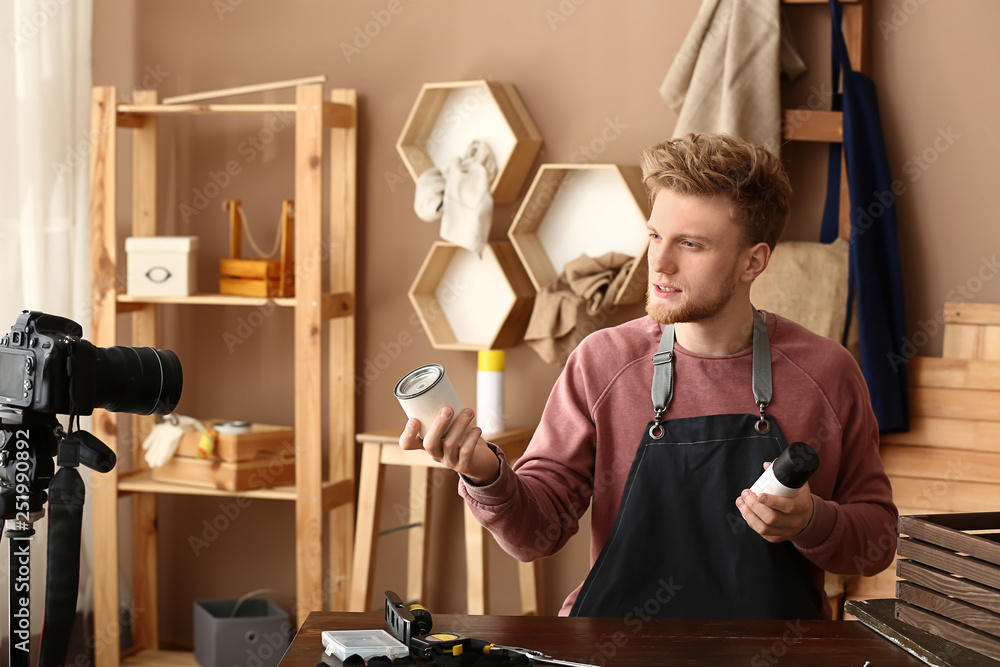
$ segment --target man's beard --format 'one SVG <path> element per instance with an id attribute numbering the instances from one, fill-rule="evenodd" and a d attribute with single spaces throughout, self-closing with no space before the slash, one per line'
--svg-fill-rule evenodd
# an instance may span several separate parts
<path id="1" fill-rule="evenodd" d="M 646 312 L 655 321 L 661 324 L 667 324 L 701 322 L 712 319 L 722 311 L 734 295 L 736 287 L 735 279 L 725 282 L 720 291 L 708 298 L 696 301 L 687 298 L 678 306 L 667 312 L 654 308 L 660 300 L 651 295 L 651 288 L 647 290 L 646 301 Z"/>

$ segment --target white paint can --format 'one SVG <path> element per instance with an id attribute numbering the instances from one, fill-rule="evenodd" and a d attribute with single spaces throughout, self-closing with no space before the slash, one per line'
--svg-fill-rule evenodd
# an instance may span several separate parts
<path id="1" fill-rule="evenodd" d="M 394 394 L 408 418 L 417 418 L 420 422 L 419 436 L 423 438 L 432 423 L 443 407 L 448 406 L 453 410 L 452 421 L 464 407 L 443 368 L 440 364 L 427 364 L 411 371 L 396 384 Z"/>

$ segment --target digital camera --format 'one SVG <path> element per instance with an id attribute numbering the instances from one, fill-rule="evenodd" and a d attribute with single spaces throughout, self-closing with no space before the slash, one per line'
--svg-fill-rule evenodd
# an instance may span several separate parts
<path id="1" fill-rule="evenodd" d="M 118 346 L 100 349 L 82 338 L 82 326 L 69 319 L 24 309 L 10 331 L 0 341 L 0 409 L 16 409 L 24 412 L 53 413 L 87 416 L 96 408 L 138 414 L 166 414 L 173 411 L 180 397 L 183 382 L 181 364 L 173 351 L 141 347 Z"/>

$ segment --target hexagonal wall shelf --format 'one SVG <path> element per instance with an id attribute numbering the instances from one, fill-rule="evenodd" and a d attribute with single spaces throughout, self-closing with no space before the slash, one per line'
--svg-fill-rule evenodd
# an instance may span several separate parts
<path id="1" fill-rule="evenodd" d="M 541 135 L 523 104 L 513 84 L 479 80 L 474 81 L 424 84 L 397 142 L 397 149 L 414 181 L 426 170 L 434 166 L 443 167 L 453 158 L 463 156 L 473 139 L 483 140 L 490 146 L 497 160 L 498 173 L 490 189 L 495 202 L 510 202 L 516 199 L 542 144 Z"/>
<path id="2" fill-rule="evenodd" d="M 613 296 L 615 305 L 642 301 L 646 292 L 648 233 L 646 225 L 649 215 L 648 199 L 643 186 L 640 167 L 609 164 L 546 164 L 541 166 L 507 234 L 521 259 L 536 290 L 555 281 L 563 271 L 566 263 L 584 254 L 593 258 L 615 250 L 635 258 L 627 269 L 629 273 L 619 293 Z"/>
<path id="3" fill-rule="evenodd" d="M 500 349 L 516 345 L 523 334 L 531 314 L 535 291 L 511 244 L 504 241 L 488 243 L 481 257 L 459 246 L 439 241 L 433 245 L 408 293 L 434 349 L 470 350 Z"/>

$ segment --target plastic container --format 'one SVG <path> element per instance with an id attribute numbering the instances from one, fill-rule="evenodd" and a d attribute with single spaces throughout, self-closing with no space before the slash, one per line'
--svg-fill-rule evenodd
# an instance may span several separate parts
<path id="1" fill-rule="evenodd" d="M 343 631 L 323 631 L 321 635 L 326 654 L 335 656 L 342 661 L 352 655 L 358 655 L 365 660 L 377 656 L 386 656 L 393 659 L 409 656 L 409 648 L 384 630 L 345 630 Z"/>

